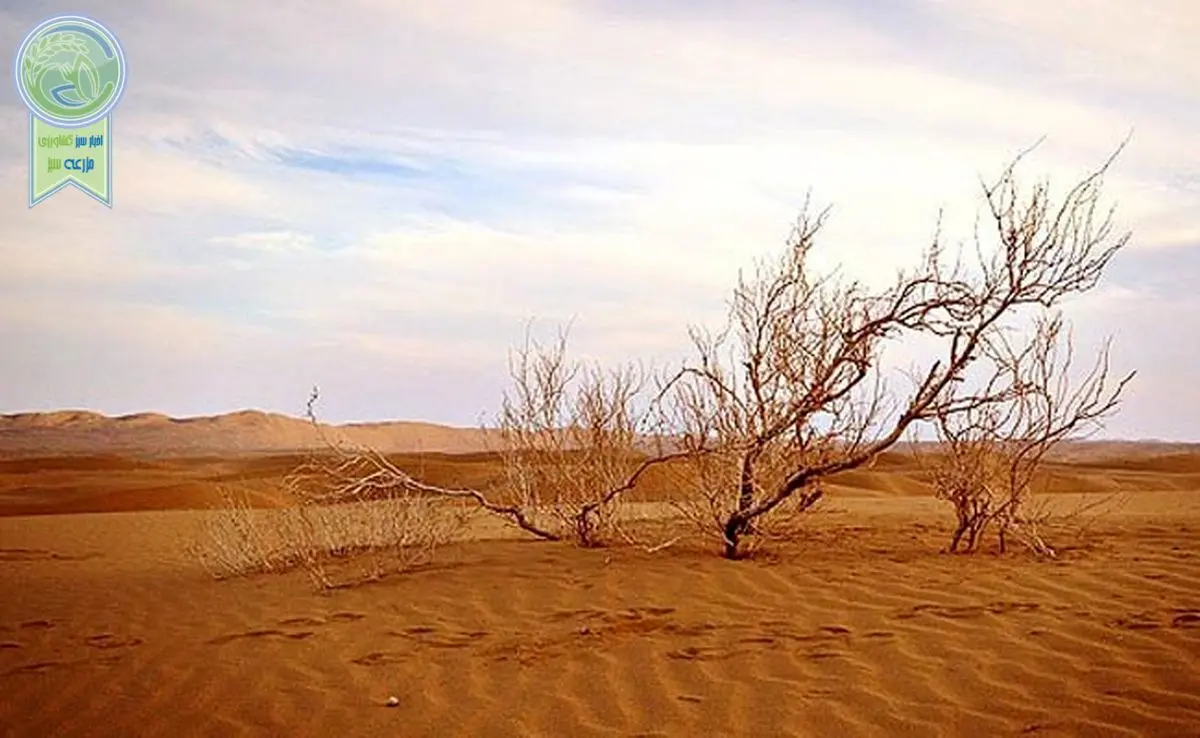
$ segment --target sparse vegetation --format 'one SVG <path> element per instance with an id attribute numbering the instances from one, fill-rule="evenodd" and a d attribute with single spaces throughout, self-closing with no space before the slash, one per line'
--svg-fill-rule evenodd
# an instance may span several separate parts
<path id="1" fill-rule="evenodd" d="M 512 387 L 503 400 L 499 423 L 503 477 L 501 489 L 529 519 L 536 519 L 542 537 L 571 538 L 586 548 L 614 541 L 639 542 L 634 533 L 623 525 L 623 495 L 635 488 L 645 471 L 685 455 L 667 450 L 656 399 L 647 395 L 649 373 L 634 363 L 609 369 L 567 360 L 567 337 L 565 331 L 549 346 L 529 338 L 510 358 Z"/>
<path id="2" fill-rule="evenodd" d="M 499 517 L 527 533 L 544 540 L 571 540 L 587 548 L 618 540 L 648 545 L 622 523 L 622 496 L 634 488 L 647 470 L 687 455 L 684 451 L 670 451 L 654 424 L 657 416 L 655 400 L 647 395 L 647 374 L 633 363 L 610 370 L 568 360 L 565 331 L 549 346 L 526 336 L 526 342 L 510 356 L 512 386 L 504 395 L 498 426 L 500 477 L 487 489 L 451 488 L 429 484 L 397 466 L 382 453 L 368 448 L 349 449 L 326 437 L 315 413 L 316 389 L 310 397 L 307 414 L 334 456 L 315 456 L 306 475 L 321 487 L 314 498 L 326 503 L 370 499 L 399 490 L 435 498 L 458 500 Z"/>
<path id="3" fill-rule="evenodd" d="M 1092 368 L 1073 390 L 1071 386 L 1073 343 L 1065 331 L 1062 316 L 1058 315 L 1037 319 L 1033 337 L 1022 349 L 1015 349 L 1002 333 L 997 333 L 981 348 L 993 380 L 1010 388 L 1004 401 L 971 407 L 961 413 L 939 416 L 935 423 L 941 448 L 928 464 L 936 496 L 954 506 L 957 523 L 947 549 L 951 552 L 972 552 L 981 544 L 989 527 L 995 530 L 999 552 L 1006 552 L 1009 539 L 1016 539 L 1039 555 L 1054 557 L 1055 551 L 1043 533 L 1057 515 L 1048 505 L 1035 503 L 1033 497 L 1035 478 L 1049 452 L 1066 439 L 1083 436 L 1096 429 L 1101 418 L 1114 411 L 1132 373 L 1114 383 L 1109 376 L 1109 346 L 1104 346 Z"/>
<path id="4" fill-rule="evenodd" d="M 372 500 L 330 504 L 309 496 L 298 486 L 287 485 L 293 504 L 274 509 L 255 508 L 245 492 L 229 487 L 223 491 L 223 505 L 201 517 L 201 539 L 193 544 L 196 556 L 214 577 L 224 578 L 254 573 L 281 572 L 299 569 L 305 571 L 318 589 L 327 589 L 380 578 L 388 574 L 409 571 L 432 563 L 439 548 L 460 537 L 468 521 L 467 510 L 432 498 L 403 493 Z"/>
<path id="5" fill-rule="evenodd" d="M 718 334 L 692 330 L 696 356 L 670 383 L 688 450 L 715 454 L 696 467 L 697 487 L 729 559 L 744 555 L 743 541 L 767 517 L 786 505 L 801 512 L 821 500 L 820 480 L 865 465 L 921 424 L 949 424 L 1031 396 L 999 367 L 990 377 L 980 359 L 1008 335 L 1007 322 L 1058 306 L 1065 298 L 1092 289 L 1114 254 L 1128 241 L 1128 234 L 1114 235 L 1110 214 L 1097 214 L 1102 180 L 1115 155 L 1070 190 L 1058 205 L 1051 202 L 1048 183 L 1039 183 L 1026 195 L 1017 186 L 1014 161 L 984 193 L 995 242 L 989 249 L 976 228 L 974 262 L 969 268 L 960 252 L 951 260 L 936 236 L 917 270 L 899 273 L 890 287 L 877 291 L 834 274 L 815 274 L 809 258 L 826 215 L 803 212 L 786 251 L 777 261 L 760 263 L 753 275 L 740 278 L 731 302 L 728 326 Z M 890 392 L 881 368 L 888 348 L 914 336 L 938 343 L 938 357 L 910 374 L 913 388 L 899 398 Z M 1043 340 L 1058 341 L 1056 333 L 1042 335 Z"/>
<path id="6" fill-rule="evenodd" d="M 466 509 L 486 511 L 540 540 L 571 540 L 584 548 L 624 541 L 656 551 L 676 539 L 647 541 L 629 529 L 623 501 L 651 469 L 662 465 L 681 487 L 673 508 L 715 541 L 727 558 L 743 558 L 772 536 L 792 537 L 805 514 L 823 499 L 826 479 L 866 465 L 920 427 L 933 427 L 947 450 L 930 468 L 936 495 L 952 504 L 958 517 L 949 550 L 975 550 L 987 528 L 994 527 L 1002 551 L 1011 537 L 1044 554 L 1052 551 L 1039 532 L 1048 518 L 1030 499 L 1034 473 L 1050 448 L 1111 412 L 1132 375 L 1110 383 L 1107 346 L 1077 391 L 1068 392 L 1072 347 L 1057 311 L 1064 299 L 1090 290 L 1129 235 L 1114 233 L 1110 212 L 1098 211 L 1102 179 L 1118 152 L 1053 203 L 1047 182 L 1022 193 L 1014 173 L 1024 153 L 983 189 L 990 239 L 977 226 L 973 249 L 949 252 L 936 235 L 916 269 L 901 272 L 883 289 L 814 269 L 810 258 L 828 213 L 804 208 L 784 253 L 737 280 L 724 330 L 691 329 L 694 357 L 675 374 L 658 379 L 634 363 L 609 369 L 568 359 L 566 332 L 547 345 L 530 337 L 510 355 L 511 386 L 503 398 L 496 431 L 500 472 L 492 484 L 457 488 L 429 484 L 371 448 L 349 449 L 327 438 L 315 414 L 315 389 L 306 412 L 331 453 L 317 456 L 288 481 L 299 507 L 276 517 L 283 543 L 268 543 L 249 511 L 234 504 L 216 556 L 222 570 L 269 569 L 299 561 L 326 587 L 321 561 L 351 551 L 382 546 L 401 553 L 401 569 L 427 560 L 454 532 Z M 905 374 L 911 386 L 899 392 L 885 370 L 892 349 L 914 338 L 937 347 L 925 365 Z M 378 523 L 331 513 L 348 503 L 379 512 Z"/>

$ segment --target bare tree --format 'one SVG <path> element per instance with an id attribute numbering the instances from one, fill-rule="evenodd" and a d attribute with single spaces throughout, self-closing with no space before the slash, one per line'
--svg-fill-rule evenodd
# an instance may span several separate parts
<path id="1" fill-rule="evenodd" d="M 662 434 L 655 432 L 655 401 L 648 393 L 647 373 L 632 363 L 611 370 L 568 360 L 566 335 L 564 330 L 553 344 L 539 343 L 527 333 L 525 343 L 510 355 L 511 388 L 504 395 L 497 432 L 501 470 L 497 483 L 486 489 L 451 488 L 430 484 L 403 470 L 379 450 L 347 447 L 328 438 L 315 416 L 316 389 L 310 399 L 307 412 L 334 458 L 316 457 L 302 473 L 318 482 L 321 499 L 328 502 L 373 499 L 399 489 L 437 499 L 462 500 L 498 517 L 544 541 L 570 539 L 587 548 L 620 539 L 639 543 L 635 533 L 622 524 L 621 502 L 650 468 L 683 456 L 682 452 L 666 450 Z"/>
<path id="2" fill-rule="evenodd" d="M 1008 539 L 1013 536 L 1039 555 L 1054 556 L 1054 550 L 1044 539 L 1043 530 L 1054 514 L 1049 507 L 1032 505 L 1034 479 L 1048 453 L 1065 440 L 1085 437 L 1099 428 L 1100 421 L 1118 407 L 1121 394 L 1135 373 L 1113 381 L 1109 369 L 1110 344 L 1106 342 L 1091 368 L 1072 389 L 1074 344 L 1060 314 L 1036 317 L 1032 337 L 1018 350 L 1005 331 L 994 330 L 982 344 L 983 362 L 990 370 L 992 387 L 1002 383 L 1007 390 L 1004 400 L 972 406 L 958 413 L 943 413 L 933 420 L 941 447 L 929 465 L 936 496 L 954 505 L 957 523 L 947 550 L 952 552 L 976 550 L 989 527 L 994 527 L 1000 552 L 1006 552 Z"/>
<path id="3" fill-rule="evenodd" d="M 466 501 L 485 511 L 503 518 L 517 527 L 539 538 L 558 541 L 559 536 L 536 525 L 520 506 L 496 502 L 483 491 L 467 488 L 452 488 L 426 483 L 403 469 L 376 448 L 354 447 L 331 438 L 317 417 L 315 407 L 320 393 L 315 386 L 306 405 L 306 415 L 323 442 L 324 453 L 315 453 L 289 476 L 288 487 L 303 491 L 304 497 L 316 504 L 335 504 L 379 499 L 401 491 L 445 499 Z"/>
<path id="4" fill-rule="evenodd" d="M 571 536 L 582 546 L 592 546 L 618 538 L 635 543 L 635 535 L 623 525 L 622 499 L 652 467 L 683 456 L 680 451 L 669 451 L 658 422 L 657 399 L 649 395 L 649 373 L 632 362 L 611 369 L 567 360 L 567 336 L 564 330 L 550 346 L 526 336 L 525 344 L 510 355 L 511 389 L 504 394 L 499 425 L 505 493 L 540 526 L 560 537 Z"/>
<path id="5" fill-rule="evenodd" d="M 977 226 L 973 262 L 969 267 L 960 251 L 951 262 L 936 236 L 916 271 L 899 273 L 888 289 L 872 290 L 860 282 L 813 272 L 809 258 L 827 212 L 812 216 L 807 205 L 780 260 L 760 263 L 752 275 L 740 277 L 730 305 L 729 324 L 719 335 L 693 329 L 696 357 L 668 382 L 687 449 L 710 452 L 733 463 L 709 464 L 708 472 L 722 475 L 703 484 L 704 490 L 720 490 L 709 500 L 727 558 L 743 555 L 742 543 L 758 521 L 789 501 L 802 510 L 821 499 L 820 480 L 869 463 L 915 425 L 1006 400 L 1014 389 L 993 385 L 970 391 L 967 375 L 1001 322 L 1028 309 L 1051 309 L 1067 296 L 1091 289 L 1114 254 L 1129 240 L 1113 232 L 1110 213 L 1097 213 L 1103 177 L 1120 148 L 1101 167 L 1078 183 L 1055 204 L 1044 181 L 1022 195 L 1014 173 L 1023 153 L 992 183 L 982 185 L 987 212 L 994 226 L 995 246 L 986 249 Z M 890 392 L 880 369 L 886 348 L 919 334 L 937 342 L 939 357 L 911 375 L 913 387 L 901 397 Z"/>

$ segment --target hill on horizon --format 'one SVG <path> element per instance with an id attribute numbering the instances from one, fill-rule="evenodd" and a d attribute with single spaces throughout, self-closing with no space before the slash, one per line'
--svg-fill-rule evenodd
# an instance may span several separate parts
<path id="1" fill-rule="evenodd" d="M 69 410 L 0 414 L 0 457 L 108 454 L 169 456 L 291 453 L 324 448 L 321 435 L 308 419 L 251 409 L 206 416 L 176 417 L 150 412 L 110 416 L 92 410 Z M 495 430 L 461 427 L 422 421 L 391 420 L 320 425 L 327 437 L 342 443 L 368 447 L 384 453 L 421 453 L 466 454 L 500 450 Z M 1200 443 L 1147 440 L 1102 440 L 1066 442 L 1053 454 L 1056 461 L 1083 464 L 1119 459 L 1126 464 L 1136 464 L 1138 460 L 1172 455 L 1200 453 Z M 909 444 L 898 444 L 897 450 L 903 450 Z"/>
<path id="2" fill-rule="evenodd" d="M 312 451 L 324 449 L 321 433 L 306 419 L 254 410 L 178 419 L 154 412 L 111 417 L 88 411 L 64 411 L 0 415 L 0 518 L 9 515 L 211 508 L 228 503 L 224 492 L 231 484 L 250 495 L 256 506 L 279 506 L 284 478 Z M 405 469 L 436 485 L 478 488 L 500 472 L 498 432 L 406 420 L 322 425 L 325 435 L 341 443 L 378 450 Z M 1120 491 L 1197 489 L 1200 485 L 1200 444 L 1124 441 L 1090 441 L 1063 444 L 1043 474 L 1049 491 L 1114 493 Z M 838 496 L 902 497 L 928 494 L 927 480 L 910 444 L 902 443 L 884 453 L 867 467 L 847 471 L 828 480 Z M 676 494 L 670 476 L 649 474 L 640 493 L 655 499 Z"/>
<path id="3" fill-rule="evenodd" d="M 45 456 L 114 453 L 145 455 L 187 455 L 283 453 L 318 449 L 325 446 L 320 434 L 307 419 L 257 410 L 242 410 L 218 415 L 177 418 L 154 412 L 114 416 L 86 410 L 63 410 L 59 411 L 0 414 L 0 456 L 33 455 Z M 479 428 L 464 428 L 418 421 L 385 421 L 320 425 L 329 437 L 340 442 L 369 447 L 388 453 L 475 453 L 495 449 L 493 433 Z"/>

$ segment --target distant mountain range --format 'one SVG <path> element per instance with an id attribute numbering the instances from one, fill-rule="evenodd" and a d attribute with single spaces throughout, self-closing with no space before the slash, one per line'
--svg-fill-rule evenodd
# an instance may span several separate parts
<path id="1" fill-rule="evenodd" d="M 153 412 L 113 417 L 89 411 L 66 410 L 62 411 L 0 415 L 0 457 L 18 457 L 101 454 L 124 454 L 140 456 L 178 456 L 281 453 L 322 448 L 321 435 L 307 419 L 249 409 L 210 417 L 175 418 Z M 329 438 L 359 446 L 367 446 L 386 453 L 475 453 L 499 449 L 496 431 L 409 421 L 389 421 L 321 426 Z M 1106 440 L 1063 444 L 1055 455 L 1058 460 L 1079 463 L 1118 458 L 1125 460 L 1200 452 L 1200 444 L 1146 440 L 1134 441 Z"/>
<path id="2" fill-rule="evenodd" d="M 215 416 L 176 418 L 150 412 L 114 417 L 88 411 L 64 411 L 0 415 L 0 457 L 102 454 L 163 455 L 217 455 L 295 452 L 323 447 L 321 435 L 309 420 L 249 409 Z M 495 449 L 494 432 L 419 422 L 396 421 L 321 426 L 328 437 L 342 442 L 367 446 L 388 453 L 428 452 L 447 453 L 470 453 Z"/>

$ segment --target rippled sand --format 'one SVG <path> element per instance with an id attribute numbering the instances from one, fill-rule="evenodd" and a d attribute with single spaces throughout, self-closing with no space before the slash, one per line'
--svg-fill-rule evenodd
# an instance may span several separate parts
<path id="1" fill-rule="evenodd" d="M 845 497 L 814 517 L 804 537 L 754 561 L 730 562 L 681 544 L 653 555 L 634 549 L 583 551 L 560 544 L 499 540 L 464 542 L 448 550 L 437 568 L 319 595 L 301 572 L 213 582 L 183 549 L 203 511 L 59 515 L 0 518 L 0 734 L 18 736 L 85 735 L 494 735 L 498 736 L 949 735 L 1195 735 L 1200 721 L 1200 492 L 1139 492 L 1055 563 L 1021 557 L 939 555 L 949 521 L 931 499 L 916 497 Z"/>

